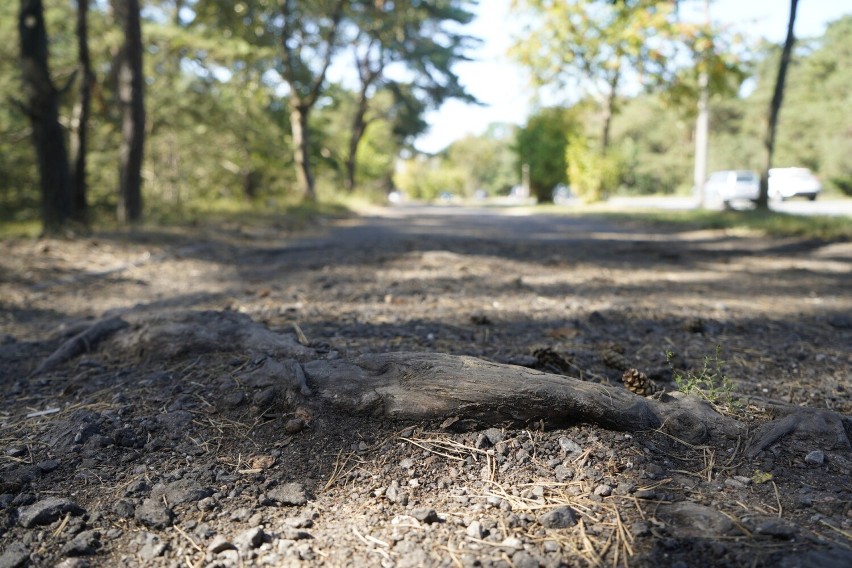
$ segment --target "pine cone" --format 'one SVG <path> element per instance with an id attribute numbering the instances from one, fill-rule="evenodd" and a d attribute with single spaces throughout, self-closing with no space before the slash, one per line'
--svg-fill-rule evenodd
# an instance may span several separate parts
<path id="1" fill-rule="evenodd" d="M 611 348 L 605 347 L 599 351 L 601 359 L 605 365 L 611 368 L 622 371 L 626 371 L 629 367 L 627 360 L 621 353 Z"/>
<path id="2" fill-rule="evenodd" d="M 652 396 L 657 390 L 655 383 L 648 378 L 646 374 L 636 369 L 632 368 L 624 372 L 622 379 L 627 389 L 636 394 L 642 396 Z"/>

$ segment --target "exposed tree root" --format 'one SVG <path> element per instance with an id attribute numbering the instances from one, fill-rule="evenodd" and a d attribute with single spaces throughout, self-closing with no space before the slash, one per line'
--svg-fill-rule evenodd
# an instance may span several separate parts
<path id="1" fill-rule="evenodd" d="M 265 374 L 282 372 L 295 393 L 346 412 L 402 419 L 436 419 L 451 418 L 483 425 L 541 423 L 548 427 L 582 422 L 622 431 L 660 430 L 691 444 L 749 438 L 745 454 L 751 457 L 785 437 L 827 450 L 849 451 L 852 447 L 852 419 L 829 411 L 788 406 L 773 402 L 767 404 L 779 419 L 762 424 L 749 436 L 747 425 L 729 416 L 722 415 L 705 401 L 676 392 L 652 398 L 640 397 L 619 386 L 607 386 L 521 367 L 495 363 L 472 357 L 433 353 L 391 353 L 363 355 L 353 360 L 317 359 L 316 351 L 300 344 L 292 334 L 277 334 L 244 315 L 231 312 L 181 312 L 144 317 L 129 325 L 118 317 L 102 320 L 67 342 L 39 366 L 36 373 L 55 367 L 115 333 L 110 349 L 138 356 L 169 358 L 209 352 L 251 352 L 279 362 L 262 367 Z"/>
<path id="2" fill-rule="evenodd" d="M 432 353 L 386 353 L 361 356 L 353 361 L 316 360 L 304 364 L 309 386 L 325 401 L 345 410 L 406 419 L 422 419 L 457 416 L 490 424 L 544 421 L 550 425 L 585 422 L 620 431 L 659 429 L 690 444 L 748 436 L 747 426 L 734 418 L 720 414 L 704 401 L 676 392 L 656 398 L 640 397 L 620 387 L 612 387 L 519 367 L 494 363 L 471 357 Z M 787 406 L 788 416 L 762 425 L 749 440 L 746 453 L 752 457 L 784 436 L 794 434 L 828 450 L 850 450 L 851 419 L 834 412 Z"/>
<path id="3" fill-rule="evenodd" d="M 65 342 L 53 353 L 47 358 L 32 372 L 31 377 L 50 370 L 75 357 L 91 350 L 99 343 L 116 332 L 127 327 L 127 322 L 117 317 L 100 320 L 75 335 Z"/>

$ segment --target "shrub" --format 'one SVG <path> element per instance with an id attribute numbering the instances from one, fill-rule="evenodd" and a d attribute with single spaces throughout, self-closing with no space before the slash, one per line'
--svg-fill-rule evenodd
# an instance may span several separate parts
<path id="1" fill-rule="evenodd" d="M 566 154 L 568 177 L 573 192 L 582 200 L 588 203 L 602 200 L 617 187 L 620 174 L 620 161 L 613 153 L 601 154 L 595 149 L 590 148 L 589 140 L 581 136 L 569 136 Z"/>

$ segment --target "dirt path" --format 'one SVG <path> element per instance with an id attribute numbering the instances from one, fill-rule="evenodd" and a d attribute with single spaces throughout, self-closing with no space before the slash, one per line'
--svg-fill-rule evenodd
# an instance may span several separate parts
<path id="1" fill-rule="evenodd" d="M 109 344 L 37 377 L 27 377 L 43 359 L 90 320 L 116 314 L 131 320 L 190 309 L 244 314 L 275 332 L 291 334 L 297 325 L 315 351 L 328 358 L 393 351 L 444 352 L 542 368 L 596 382 L 618 384 L 625 367 L 641 369 L 667 389 L 675 389 L 667 357 L 683 376 L 715 379 L 715 403 L 747 416 L 746 396 L 758 396 L 851 414 L 852 244 L 771 239 L 716 231 L 679 231 L 597 219 L 528 215 L 522 210 L 406 207 L 337 223 L 297 236 L 266 229 L 231 227 L 196 233 L 150 232 L 66 241 L 11 241 L 0 243 L 0 380 L 6 392 L 0 411 L 0 550 L 0 567 L 29 565 L 162 566 L 314 565 L 457 566 L 653 565 L 658 566 L 847 566 L 852 563 L 851 454 L 848 447 L 787 448 L 781 443 L 748 461 L 735 440 L 724 447 L 690 446 L 656 432 L 617 433 L 590 426 L 541 431 L 535 425 L 483 430 L 449 419 L 431 424 L 405 424 L 347 416 L 295 406 L 286 400 L 263 358 L 249 352 L 126 353 Z M 533 355 L 547 347 L 556 359 Z"/>

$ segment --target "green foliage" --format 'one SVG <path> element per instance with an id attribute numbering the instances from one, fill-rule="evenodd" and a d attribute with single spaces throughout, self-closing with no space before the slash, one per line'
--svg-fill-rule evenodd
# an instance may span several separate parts
<path id="1" fill-rule="evenodd" d="M 589 203 L 600 201 L 617 186 L 620 172 L 620 160 L 611 152 L 603 155 L 598 148 L 593 148 L 588 138 L 580 135 L 573 135 L 568 137 L 568 143 L 565 152 L 568 178 L 573 192 L 584 202 Z"/>
<path id="2" fill-rule="evenodd" d="M 436 199 L 444 192 L 448 192 L 458 195 L 462 195 L 465 187 L 465 176 L 463 171 L 456 167 L 445 165 L 441 157 L 430 157 L 422 155 L 416 155 L 411 158 L 403 161 L 398 168 L 394 178 L 394 185 L 405 193 L 409 198 L 428 201 Z"/>
<path id="3" fill-rule="evenodd" d="M 455 142 L 445 151 L 445 167 L 458 172 L 462 180 L 460 194 L 471 198 L 477 191 L 483 191 L 489 195 L 496 195 L 507 192 L 510 187 L 517 183 L 518 177 L 515 166 L 515 157 L 512 151 L 511 140 L 511 128 L 494 125 L 484 136 L 467 136 Z"/>
<path id="4" fill-rule="evenodd" d="M 619 82 L 631 71 L 650 76 L 660 69 L 671 55 L 670 45 L 666 40 L 671 33 L 672 2 L 653 0 L 641 0 L 631 3 L 613 3 L 606 5 L 594 0 L 571 0 L 560 2 L 541 0 L 514 0 L 514 8 L 527 24 L 516 39 L 510 53 L 527 68 L 538 85 L 565 87 L 579 81 L 589 88 L 596 88 L 597 82 L 606 85 L 606 93 L 619 87 Z"/>
<path id="5" fill-rule="evenodd" d="M 763 45 L 752 66 L 742 65 L 745 43 L 714 30 L 675 27 L 665 9 L 601 20 L 594 15 L 600 3 L 576 0 L 565 2 L 518 1 L 515 5 L 550 16 L 563 9 L 565 19 L 529 20 L 541 25 L 515 53 L 536 71 L 539 85 L 593 87 L 581 79 L 596 69 L 599 87 L 609 79 L 643 78 L 647 87 L 670 89 L 666 93 L 615 98 L 608 158 L 598 155 L 599 135 L 566 147 L 568 137 L 602 126 L 604 117 L 588 98 L 570 108 L 546 108 L 535 112 L 517 134 L 497 131 L 459 140 L 438 157 L 409 159 L 397 173 L 395 158 L 425 127 L 423 113 L 447 96 L 465 96 L 446 71 L 470 43 L 459 27 L 447 36 L 442 23 L 468 21 L 469 0 L 442 0 L 434 2 L 349 2 L 349 10 L 364 9 L 363 18 L 350 12 L 341 40 L 349 43 L 340 57 L 351 58 L 356 37 L 384 38 L 386 63 L 407 71 L 370 87 L 366 131 L 357 152 L 357 178 L 367 194 L 384 195 L 392 178 L 413 197 L 433 199 L 446 190 L 465 197 L 480 189 L 496 195 L 520 180 L 521 163 L 529 165 L 531 188 L 540 201 L 549 201 L 553 186 L 567 181 L 590 201 L 617 191 L 643 194 L 680 192 L 691 187 L 693 127 L 689 101 L 695 96 L 697 64 L 707 64 L 717 94 L 711 99 L 710 169 L 759 168 L 765 116 L 777 66 L 778 46 Z M 148 214 L 162 217 L 197 216 L 200 202 L 290 203 L 296 194 L 286 83 L 273 70 L 280 60 L 280 3 L 272 0 L 178 2 L 155 0 L 146 3 L 144 27 L 148 120 L 143 190 Z M 776 166 L 808 166 L 821 177 L 827 192 L 852 194 L 852 144 L 847 117 L 852 100 L 852 15 L 831 23 L 822 38 L 800 40 L 790 69 L 778 133 Z M 91 51 L 96 77 L 89 141 L 89 200 L 96 213 L 111 215 L 115 205 L 120 133 L 116 112 L 112 60 L 122 37 L 102 4 L 94 3 L 90 13 Z M 38 216 L 38 182 L 28 120 L 12 103 L 0 105 L 0 208 L 3 222 L 24 226 Z M 309 152 L 318 180 L 330 193 L 342 187 L 345 159 L 358 95 L 350 86 L 328 83 L 310 119 L 313 137 Z M 46 14 L 55 84 L 64 86 L 77 64 L 71 3 L 50 2 Z M 802 225 L 787 216 L 735 218 L 714 213 L 718 223 L 744 224 L 769 234 L 849 235 L 840 221 L 815 218 Z M 21 97 L 16 41 L 0 42 L 0 100 L 9 101 Z M 592 20 L 621 39 L 591 39 L 575 50 L 565 47 L 593 29 Z M 0 35 L 17 38 L 15 12 L 0 13 Z M 694 69 L 670 69 L 671 55 L 677 41 Z M 333 4 L 330 0 L 312 0 L 298 3 L 316 17 Z M 63 123 L 68 123 L 76 89 L 69 89 L 62 102 Z M 744 71 L 753 71 L 749 91 L 733 97 Z M 393 18 L 365 17 L 376 9 L 392 12 Z M 355 23 L 369 28 L 369 36 L 358 35 Z M 173 13 L 178 4 L 186 8 L 181 19 Z M 666 33 L 648 36 L 654 25 Z M 432 9 L 430 20 L 416 16 Z"/>
<path id="6" fill-rule="evenodd" d="M 619 192 L 636 195 L 676 193 L 678 189 L 688 190 L 692 182 L 691 165 L 694 152 L 692 137 L 693 123 L 682 118 L 663 107 L 656 95 L 642 95 L 625 102 L 622 113 L 613 121 L 613 149 L 621 157 L 620 186 Z"/>
<path id="7" fill-rule="evenodd" d="M 148 117 L 143 191 L 148 214 L 156 218 L 197 215 L 199 202 L 289 202 L 297 192 L 290 121 L 291 91 L 310 99 L 328 37 L 317 31 L 331 28 L 330 17 L 340 0 L 309 0 L 287 3 L 297 18 L 282 23 L 280 2 L 269 0 L 177 2 L 173 0 L 147 1 L 142 35 L 145 45 L 146 104 Z M 471 0 L 436 0 L 432 2 L 344 2 L 347 8 L 333 51 L 347 61 L 352 54 L 338 48 L 355 46 L 359 24 L 377 26 L 385 31 L 370 37 L 382 39 L 383 62 L 408 71 L 394 74 L 399 80 L 376 84 L 369 92 L 368 124 L 357 152 L 357 176 L 367 194 L 383 195 L 389 189 L 398 152 L 426 127 L 422 114 L 448 97 L 468 98 L 451 67 L 463 58 L 470 40 L 457 25 L 470 21 Z M 120 132 L 117 113 L 113 59 L 122 37 L 105 4 L 95 3 L 89 13 L 90 49 L 96 76 L 89 140 L 89 200 L 96 214 L 115 210 Z M 0 105 L 0 204 L 5 222 L 24 221 L 38 216 L 39 194 L 28 120 L 14 105 Z M 320 98 L 308 121 L 312 133 L 308 159 L 316 171 L 317 182 L 334 191 L 340 190 L 357 94 L 326 80 L 320 87 L 332 89 Z M 52 51 L 51 64 L 57 85 L 63 85 L 76 66 L 73 3 L 48 3 L 47 22 Z M 21 91 L 16 41 L 0 42 L 0 99 L 7 100 Z M 289 76 L 281 65 L 284 30 L 302 29 Z M 0 33 L 7 38 L 17 37 L 15 12 L 0 13 Z M 393 18 L 358 18 L 355 10 L 389 10 Z M 60 112 L 67 123 L 75 89 L 70 89 Z"/>
<path id="8" fill-rule="evenodd" d="M 706 78 L 708 93 L 714 100 L 729 99 L 735 97 L 751 69 L 748 60 L 748 54 L 751 47 L 743 36 L 729 32 L 725 27 L 678 21 L 672 28 L 671 40 L 675 43 L 679 57 L 671 62 L 666 71 L 655 76 L 664 106 L 675 110 L 685 117 L 694 119 L 697 111 L 696 102 L 700 96 L 702 75 Z"/>
<path id="9" fill-rule="evenodd" d="M 780 115 L 774 162 L 778 166 L 808 166 L 821 177 L 826 193 L 852 191 L 852 139 L 848 132 L 848 121 L 839 120 L 852 104 L 852 15 L 830 23 L 823 38 L 801 40 L 790 68 L 783 108 Z M 620 192 L 636 194 L 663 193 L 688 193 L 692 185 L 692 171 L 694 118 L 691 113 L 672 109 L 670 96 L 664 93 L 659 95 L 641 95 L 625 101 L 612 126 L 612 145 L 624 159 Z M 755 55 L 754 74 L 749 80 L 750 92 L 734 97 L 720 93 L 711 98 L 709 171 L 729 169 L 761 169 L 763 157 L 762 142 L 766 127 L 766 114 L 777 68 L 778 46 L 764 45 L 761 52 Z"/>
<path id="10" fill-rule="evenodd" d="M 479 41 L 464 32 L 464 25 L 471 22 L 474 15 L 471 10 L 475 3 L 471 0 L 432 0 L 428 2 L 402 1 L 391 2 L 390 1 L 350 2 L 347 16 L 357 29 L 352 50 L 359 68 L 359 77 L 364 87 L 391 88 L 396 95 L 413 96 L 428 108 L 437 108 L 442 102 L 451 98 L 469 101 L 475 100 L 460 82 L 453 68 L 456 63 L 467 60 L 466 51 Z M 404 80 L 393 79 L 383 71 L 392 64 L 402 64 L 411 72 Z"/>
<path id="11" fill-rule="evenodd" d="M 538 198 L 539 202 L 548 202 L 552 200 L 552 191 L 555 185 L 567 183 L 568 179 L 566 164 L 566 148 L 568 137 L 581 131 L 578 115 L 582 108 L 578 107 L 569 109 L 561 107 L 552 107 L 539 110 L 530 116 L 526 125 L 517 131 L 515 146 L 518 162 L 517 180 L 520 174 L 520 164 L 529 165 L 530 186 L 532 194 Z"/>
<path id="12" fill-rule="evenodd" d="M 739 410 L 743 403 L 733 395 L 733 383 L 724 370 L 725 361 L 720 358 L 722 347 L 717 345 L 714 356 L 704 356 L 702 369 L 696 371 L 675 369 L 672 363 L 673 355 L 672 351 L 666 351 L 666 359 L 672 369 L 675 384 L 680 391 L 686 394 L 700 397 L 722 412 L 731 414 Z"/>
<path id="13" fill-rule="evenodd" d="M 618 112 L 618 99 L 622 94 L 624 84 L 631 80 L 639 80 L 646 88 L 659 83 L 675 53 L 673 47 L 673 3 L 661 0 L 639 0 L 629 3 L 603 3 L 593 0 L 570 0 L 559 2 L 544 0 L 517 0 L 512 4 L 526 24 L 512 46 L 511 53 L 517 61 L 529 71 L 535 85 L 553 91 L 575 92 L 577 85 L 599 103 L 602 116 L 601 144 L 605 150 L 609 144 L 610 121 Z"/>

